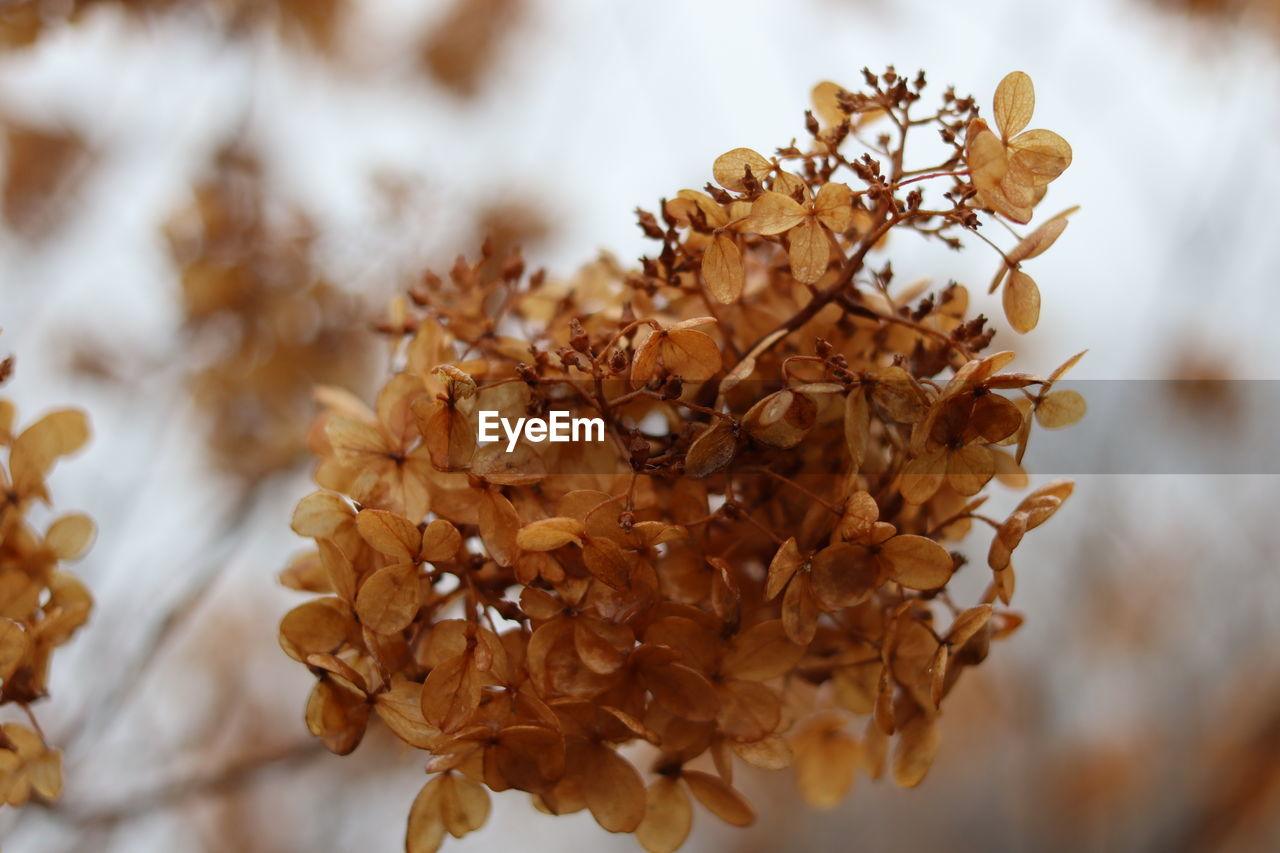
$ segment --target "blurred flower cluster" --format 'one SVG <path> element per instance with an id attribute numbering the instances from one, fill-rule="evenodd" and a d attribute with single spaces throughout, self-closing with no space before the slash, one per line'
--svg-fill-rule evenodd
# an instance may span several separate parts
<path id="1" fill-rule="evenodd" d="M 93 600 L 84 585 L 60 564 L 80 558 L 88 548 L 94 535 L 94 523 L 82 513 L 56 517 L 41 534 L 27 515 L 34 505 L 51 502 L 45 480 L 57 460 L 78 450 L 89 438 L 87 418 L 80 410 L 68 409 L 51 412 L 23 429 L 16 428 L 16 408 L 8 399 L 0 399 L 0 444 L 7 452 L 7 466 L 0 465 L 0 705 L 16 704 L 28 714 L 31 727 L 11 721 L 0 726 L 0 804 L 24 805 L 33 791 L 46 798 L 57 798 L 62 788 L 62 755 L 47 744 L 29 706 L 48 694 L 49 669 L 54 651 L 68 641 L 87 619 Z M 13 367 L 8 358 L 0 366 L 0 382 L 5 381 Z"/>
<path id="2" fill-rule="evenodd" d="M 355 298 L 326 282 L 312 260 L 312 229 L 301 214 L 273 218 L 265 198 L 259 162 L 241 146 L 231 145 L 218 152 L 211 174 L 194 188 L 194 205 L 174 217 L 166 228 L 172 253 L 180 269 L 184 313 L 195 350 L 208 354 L 193 376 L 194 402 L 209 415 L 209 439 L 219 464 L 249 480 L 290 466 L 305 449 L 305 434 L 297 427 L 310 416 L 313 385 L 326 382 L 358 388 L 369 366 L 370 347 L 358 324 L 360 308 Z"/>

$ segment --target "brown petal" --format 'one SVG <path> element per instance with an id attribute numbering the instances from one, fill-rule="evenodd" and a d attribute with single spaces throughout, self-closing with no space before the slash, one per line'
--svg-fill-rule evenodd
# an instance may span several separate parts
<path id="1" fill-rule="evenodd" d="M 879 517 L 879 508 L 874 498 L 867 491 L 859 491 L 852 494 L 846 501 L 840 524 L 840 536 L 847 540 L 855 540 L 863 538 L 869 533 Z"/>
<path id="2" fill-rule="evenodd" d="M 777 693 L 771 688 L 758 682 L 730 679 L 719 684 L 718 694 L 720 705 L 716 718 L 717 728 L 726 736 L 735 740 L 750 741 L 759 739 L 775 731 L 781 722 L 781 701 Z"/>
<path id="3" fill-rule="evenodd" d="M 769 735 L 758 740 L 749 742 L 732 742 L 732 748 L 737 755 L 752 766 L 768 770 L 780 770 L 792 765 L 794 757 L 793 751 L 787 740 L 779 735 Z"/>
<path id="4" fill-rule="evenodd" d="M 292 518 L 291 529 L 299 535 L 311 538 L 332 538 L 340 528 L 355 517 L 355 512 L 344 498 L 331 492 L 317 491 L 306 496 L 298 503 Z"/>
<path id="5" fill-rule="evenodd" d="M 850 453 L 854 472 L 859 471 L 866 457 L 867 448 L 870 444 L 870 413 L 866 396 L 858 390 L 849 392 L 845 402 L 843 425 L 846 445 Z"/>
<path id="6" fill-rule="evenodd" d="M 940 733 L 935 719 L 922 713 L 916 716 L 900 728 L 898 742 L 894 752 L 892 773 L 895 783 L 904 788 L 914 787 L 922 781 L 929 770 L 940 744 Z"/>
<path id="7" fill-rule="evenodd" d="M 969 639 L 986 625 L 992 615 L 992 607 L 988 603 L 965 610 L 956 617 L 946 637 L 947 643 L 957 648 L 964 645 Z"/>
<path id="8" fill-rule="evenodd" d="M 512 725 L 502 729 L 495 744 L 490 751 L 493 756 L 495 768 L 507 784 L 520 790 L 531 791 L 546 791 L 565 774 L 565 743 L 561 733 L 541 725 Z"/>
<path id="9" fill-rule="evenodd" d="M 782 620 L 788 636 L 793 643 L 806 647 L 812 640 L 816 631 L 818 612 L 817 602 L 807 577 L 797 577 L 787 586 L 782 608 Z"/>
<path id="10" fill-rule="evenodd" d="M 814 594 L 827 608 L 834 609 L 852 606 L 864 600 L 882 581 L 877 563 L 862 546 L 842 541 L 823 549 L 812 558 L 810 580 Z"/>
<path id="11" fill-rule="evenodd" d="M 373 631 L 383 634 L 391 634 L 401 631 L 413 621 L 421 604 L 422 597 L 418 569 L 415 563 L 401 563 L 380 569 L 371 574 L 360 587 L 356 599 L 356 611 L 361 623 Z"/>
<path id="12" fill-rule="evenodd" d="M 408 519 L 395 513 L 381 510 L 366 509 L 360 511 L 356 518 L 357 528 L 361 536 L 368 544 L 381 553 L 401 562 L 408 562 L 416 558 L 421 539 L 421 535 L 416 524 Z"/>
<path id="13" fill-rule="evenodd" d="M 1008 567 L 1013 550 L 1017 547 L 1026 531 L 1027 514 L 1023 512 L 1014 512 L 1000 526 L 996 532 L 989 550 L 988 561 L 990 567 L 998 571 Z"/>
<path id="14" fill-rule="evenodd" d="M 462 544 L 461 534 L 453 524 L 443 519 L 434 519 L 423 529 L 419 551 L 419 557 L 423 560 L 434 562 L 446 562 L 452 560 L 457 554 Z"/>
<path id="15" fill-rule="evenodd" d="M 1016 264 L 1042 254 L 1053 245 L 1067 226 L 1069 216 L 1078 210 L 1079 206 L 1074 206 L 1057 214 L 1042 224 L 1034 231 L 1023 239 L 1019 243 L 1007 256 L 1007 263 Z"/>
<path id="16" fill-rule="evenodd" d="M 911 534 L 901 534 L 890 539 L 882 546 L 880 557 L 887 562 L 895 582 L 912 589 L 925 590 L 940 588 L 948 582 L 954 569 L 954 562 L 950 554 L 938 543 L 925 537 Z"/>
<path id="17" fill-rule="evenodd" d="M 826 271 L 830 257 L 828 231 L 813 217 L 807 216 L 788 232 L 791 273 L 798 282 L 809 284 L 818 281 Z"/>
<path id="18" fill-rule="evenodd" d="M 724 304 L 735 302 L 742 293 L 745 282 L 745 273 L 740 250 L 734 240 L 727 234 L 718 233 L 704 252 L 701 267 L 703 276 L 708 290 L 717 301 Z"/>
<path id="19" fill-rule="evenodd" d="M 677 194 L 678 198 L 693 202 L 705 217 L 708 223 L 713 227 L 718 228 L 727 224 L 729 220 L 728 215 L 723 207 L 707 194 L 696 190 L 682 189 Z"/>
<path id="20" fill-rule="evenodd" d="M 861 751 L 856 740 L 844 730 L 844 719 L 834 715 L 830 717 L 820 717 L 806 725 L 796 736 L 796 757 L 794 765 L 797 787 L 808 804 L 821 809 L 832 809 L 845 798 L 853 786 L 855 770 L 861 757 Z"/>
<path id="21" fill-rule="evenodd" d="M 479 515 L 479 525 L 482 540 L 493 559 L 501 566 L 510 566 L 518 556 L 519 548 L 516 539 L 521 523 L 519 516 L 509 500 L 503 495 L 487 490 L 480 500 Z"/>
<path id="22" fill-rule="evenodd" d="M 625 661 L 625 646 L 621 649 L 607 638 L 593 629 L 588 618 L 579 618 L 574 621 L 574 644 L 579 657 L 588 668 L 599 674 L 607 675 L 617 671 Z"/>
<path id="23" fill-rule="evenodd" d="M 961 495 L 970 496 L 978 493 L 994 475 L 995 468 L 990 449 L 979 445 L 969 445 L 952 452 L 946 453 L 946 479 L 948 484 Z"/>
<path id="24" fill-rule="evenodd" d="M 980 119 L 969 124 L 966 138 L 965 159 L 970 171 L 971 180 L 976 188 L 985 195 L 996 192 L 1008 169 L 1008 160 L 1005 148 L 1000 139 Z"/>
<path id="25" fill-rule="evenodd" d="M 58 519 L 51 524 L 45 536 L 45 543 L 59 560 L 68 561 L 78 559 L 88 550 L 95 533 L 95 525 L 88 516 L 81 514 L 71 514 Z"/>
<path id="26" fill-rule="evenodd" d="M 646 815 L 646 793 L 640 774 L 631 763 L 603 744 L 596 743 L 586 747 L 582 756 L 583 790 L 588 807 L 600 826 L 611 832 L 634 832 Z"/>
<path id="27" fill-rule="evenodd" d="M 687 791 L 673 778 L 664 776 L 658 778 L 648 789 L 645 800 L 645 815 L 635 832 L 637 841 L 650 853 L 671 853 L 681 847 L 689 834 L 692 822 L 692 807 Z"/>
<path id="28" fill-rule="evenodd" d="M 715 776 L 701 771 L 685 770 L 682 777 L 695 797 L 710 811 L 731 825 L 742 827 L 751 825 L 755 819 L 754 811 L 740 793 Z"/>
<path id="29" fill-rule="evenodd" d="M 587 569 L 594 577 L 613 589 L 623 590 L 629 588 L 630 582 L 631 565 L 621 547 L 614 540 L 598 537 L 593 537 L 587 541 L 583 548 L 583 560 Z"/>
<path id="30" fill-rule="evenodd" d="M 917 504 L 923 503 L 933 496 L 942 485 L 947 469 L 947 454 L 940 451 L 913 459 L 905 466 L 901 477 L 900 488 L 902 496 L 908 503 Z"/>
<path id="31" fill-rule="evenodd" d="M 32 644 L 30 636 L 15 622 L 8 619 L 0 619 L 0 681 L 7 682 L 21 664 L 29 652 Z"/>
<path id="32" fill-rule="evenodd" d="M 727 189 L 741 192 L 745 190 L 745 172 L 749 168 L 756 181 L 763 181 L 771 167 L 769 161 L 750 148 L 735 148 L 719 156 L 713 164 L 713 176 L 718 183 Z"/>
<path id="33" fill-rule="evenodd" d="M 1032 117 L 1035 101 L 1033 85 L 1030 77 L 1022 71 L 1014 71 L 1005 76 L 997 87 L 994 100 L 994 115 L 1002 137 L 1006 141 L 1014 137 L 1026 127 Z"/>
<path id="34" fill-rule="evenodd" d="M 488 794 L 480 784 L 462 776 L 447 772 L 443 777 L 440 794 L 440 807 L 441 819 L 447 831 L 456 838 L 461 838 L 467 834 L 482 827 L 487 819 L 490 809 L 490 802 Z"/>
<path id="35" fill-rule="evenodd" d="M 449 659 L 432 669 L 423 685 L 421 693 L 421 706 L 424 718 L 430 723 L 445 732 L 456 731 L 470 720 L 479 705 L 481 689 L 480 681 L 471 655 L 465 653 Z"/>
<path id="36" fill-rule="evenodd" d="M 1070 426 L 1082 419 L 1087 411 L 1086 401 L 1079 392 L 1072 390 L 1060 390 L 1051 393 L 1036 405 L 1035 416 L 1038 423 L 1046 429 L 1058 429 Z"/>
<path id="37" fill-rule="evenodd" d="M 804 561 L 800 553 L 794 537 L 790 537 L 782 544 L 774 555 L 768 568 L 766 585 L 765 600 L 771 600 L 777 597 Z"/>
<path id="38" fill-rule="evenodd" d="M 580 543 L 585 530 L 584 524 L 576 518 L 554 517 L 533 522 L 522 527 L 517 536 L 516 542 L 521 549 L 540 552 L 554 550 L 570 543 Z"/>
<path id="39" fill-rule="evenodd" d="M 454 405 L 441 401 L 429 401 L 424 398 L 414 401 L 412 408 L 432 466 L 442 471 L 454 471 L 467 469 L 475 455 L 477 447 L 477 436 L 471 419 Z"/>
<path id="40" fill-rule="evenodd" d="M 420 700 L 422 685 L 416 682 L 401 680 L 389 690 L 377 695 L 375 702 L 375 711 L 391 731 L 398 737 L 410 745 L 420 749 L 432 749 L 440 739 L 441 733 L 437 728 L 428 723 L 422 713 Z"/>
<path id="41" fill-rule="evenodd" d="M 435 853 L 443 842 L 446 831 L 442 816 L 440 803 L 441 777 L 436 777 L 424 785 L 411 806 L 406 834 L 406 853 Z"/>
<path id="42" fill-rule="evenodd" d="M 652 694 L 656 703 L 673 715 L 689 721 L 704 722 L 714 719 L 719 709 L 719 699 L 713 686 L 703 675 L 683 664 L 671 662 L 646 669 L 643 675 L 643 684 Z"/>
<path id="43" fill-rule="evenodd" d="M 668 371 L 690 381 L 701 381 L 709 378 L 719 372 L 722 366 L 722 355 L 719 347 L 711 337 L 700 331 L 692 329 L 676 329 L 667 333 L 661 348 L 662 359 Z"/>
<path id="44" fill-rule="evenodd" d="M 1032 130 L 1021 134 L 1010 141 L 1010 162 L 1030 175 L 1033 186 L 1044 186 L 1060 175 L 1071 164 L 1072 154 L 1070 146 L 1060 135 L 1047 130 Z"/>
<path id="45" fill-rule="evenodd" d="M 821 187 L 814 201 L 814 210 L 821 223 L 837 234 L 841 234 L 849 228 L 852 223 L 852 210 L 851 206 L 852 192 L 846 184 L 837 182 L 828 182 Z"/>
<path id="46" fill-rule="evenodd" d="M 1014 331 L 1023 334 L 1035 328 L 1038 322 L 1040 310 L 1040 292 L 1034 280 L 1020 270 L 1014 270 L 1005 285 L 1002 300 L 1003 308 L 1007 319 Z"/>
<path id="47" fill-rule="evenodd" d="M 791 642 L 780 618 L 760 623 L 733 638 L 721 665 L 721 671 L 725 676 L 752 681 L 764 681 L 781 675 L 791 670 L 804 654 L 804 648 Z"/>
<path id="48" fill-rule="evenodd" d="M 663 336 L 662 332 L 652 331 L 640 344 L 636 349 L 632 359 L 630 378 L 631 384 L 635 387 L 643 386 L 658 374 L 659 366 L 658 360 Z"/>
<path id="49" fill-rule="evenodd" d="M 733 421 L 723 418 L 714 418 L 712 423 L 701 432 L 691 444 L 685 458 L 685 472 L 691 477 L 697 479 L 708 476 L 725 468 L 732 460 L 735 454 L 737 442 L 737 430 Z"/>
<path id="50" fill-rule="evenodd" d="M 308 730 L 321 740 L 325 748 L 337 755 L 347 755 L 356 748 L 364 735 L 370 711 L 365 697 L 339 687 L 326 678 L 317 682 L 308 699 L 305 714 Z"/>
<path id="51" fill-rule="evenodd" d="M 357 577 L 352 563 L 335 543 L 328 539 L 320 539 L 317 543 L 322 566 L 333 590 L 345 601 L 353 603 L 356 596 Z"/>
<path id="52" fill-rule="evenodd" d="M 345 605 L 338 598 L 321 598 L 302 604 L 288 612 L 281 621 L 280 630 L 281 645 L 287 653 L 299 660 L 305 660 L 305 655 L 313 652 L 328 653 L 333 652 L 345 641 L 352 626 L 350 615 Z"/>
<path id="53" fill-rule="evenodd" d="M 774 235 L 783 233 L 799 225 L 809 217 L 805 208 L 789 196 L 768 190 L 753 202 L 750 216 L 739 225 L 740 230 L 750 233 L 765 235 Z"/>

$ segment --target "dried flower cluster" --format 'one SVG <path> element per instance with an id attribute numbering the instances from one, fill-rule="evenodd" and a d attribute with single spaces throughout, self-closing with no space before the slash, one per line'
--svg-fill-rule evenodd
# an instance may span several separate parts
<path id="1" fill-rule="evenodd" d="M 359 312 L 354 299 L 324 280 L 311 259 L 312 230 L 298 215 L 282 225 L 269 214 L 259 163 L 241 147 L 229 146 L 219 153 L 211 176 L 194 188 L 195 204 L 172 220 L 167 231 L 174 258 L 181 268 L 183 303 L 189 331 L 209 354 L 194 376 L 194 399 L 210 417 L 209 441 L 220 465 L 250 480 L 292 464 L 306 448 L 296 426 L 312 414 L 312 388 L 315 383 L 361 384 L 369 365 L 369 343 L 351 321 Z"/>
<path id="2" fill-rule="evenodd" d="M 520 789 L 554 815 L 587 809 L 607 831 L 634 832 L 648 851 L 676 850 L 690 833 L 693 799 L 730 825 L 750 825 L 754 811 L 733 785 L 734 755 L 759 768 L 793 768 L 806 799 L 825 807 L 842 799 L 859 769 L 912 787 L 923 779 L 938 747 L 941 706 L 961 675 L 1022 622 L 1008 607 L 1014 591 L 1013 549 L 1071 494 L 1067 481 L 1033 490 L 1004 521 L 978 514 L 991 478 L 1025 486 L 1020 460 L 1033 426 L 1063 427 L 1083 415 L 1083 400 L 1052 385 L 1079 355 L 1046 378 L 1008 371 L 1013 352 L 985 354 L 995 334 L 961 285 L 895 287 L 886 249 L 911 233 L 954 246 L 996 215 L 1024 223 L 1071 154 L 1064 141 L 1046 131 L 1023 132 L 1033 104 L 1030 80 L 1018 72 L 1002 81 L 994 104 L 998 135 L 978 119 L 976 102 L 947 91 L 936 107 L 922 112 L 923 75 L 905 79 L 890 69 L 856 92 L 825 82 L 815 89 L 807 145 L 781 147 L 771 158 L 741 147 L 718 157 L 706 191 L 683 190 L 638 224 L 661 248 L 630 272 L 603 258 L 566 283 L 526 273 L 521 260 L 457 262 L 445 280 L 429 273 L 380 328 L 398 342 L 397 368 L 371 408 L 335 388 L 320 392 L 327 409 L 312 435 L 320 490 L 298 504 L 292 527 L 318 544 L 282 574 L 286 585 L 320 595 L 284 616 L 279 642 L 318 678 L 305 710 L 308 729 L 336 754 L 354 750 L 374 714 L 409 745 L 428 751 L 428 780 L 409 812 L 407 849 L 425 852 L 484 823 L 491 790 Z M 606 442 L 477 444 L 478 411 L 515 419 L 562 411 L 607 422 Z M 997 284 L 1017 291 L 1004 301 L 1015 328 L 1036 324 L 1020 264 L 1049 248 L 1067 222 L 1060 214 L 1001 254 Z M 966 560 L 945 545 L 965 537 L 975 519 L 993 527 L 988 590 L 968 607 L 954 600 L 947 585 Z M 940 132 L 946 157 L 930 167 L 906 161 L 907 136 Z M 943 182 L 942 204 L 926 204 L 923 181 Z M 870 150 L 857 158 L 843 152 L 856 141 Z"/>
<path id="3" fill-rule="evenodd" d="M 15 408 L 9 400 L 0 399 L 0 446 L 7 450 L 7 467 L 0 464 L 0 705 L 17 705 L 27 713 L 32 727 L 11 721 L 0 726 L 0 802 L 15 806 L 26 804 L 33 791 L 49 800 L 58 797 L 62 786 L 61 753 L 47 745 L 28 705 L 47 695 L 49 668 L 54 650 L 67 642 L 88 617 L 93 601 L 85 586 L 59 564 L 81 557 L 88 548 L 95 532 L 92 521 L 83 514 L 68 514 L 55 519 L 41 535 L 26 518 L 35 502 L 50 503 L 45 479 L 57 460 L 78 450 L 88 439 L 88 422 L 81 410 L 55 410 L 19 432 L 15 426 Z M 9 375 L 12 363 L 8 358 L 0 366 L 0 383 Z"/>

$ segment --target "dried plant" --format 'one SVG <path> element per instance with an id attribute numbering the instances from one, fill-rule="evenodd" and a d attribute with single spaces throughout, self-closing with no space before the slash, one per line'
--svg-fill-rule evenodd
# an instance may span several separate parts
<path id="1" fill-rule="evenodd" d="M 50 503 L 45 479 L 57 460 L 78 450 L 88 439 L 88 422 L 83 412 L 72 409 L 53 411 L 19 432 L 15 430 L 15 407 L 10 401 L 0 398 L 0 446 L 7 448 L 7 465 L 0 468 L 0 705 L 16 704 L 27 714 L 31 727 L 11 721 L 0 726 L 0 802 L 15 806 L 27 803 L 32 791 L 49 800 L 59 796 L 62 785 L 62 754 L 48 745 L 29 705 L 47 695 L 49 668 L 54 650 L 66 643 L 87 619 L 93 602 L 84 584 L 59 564 L 82 557 L 95 534 L 92 521 L 83 514 L 68 514 L 55 519 L 41 535 L 26 518 L 35 503 Z M 0 366 L 0 383 L 10 374 L 13 364 L 8 358 Z"/>
<path id="2" fill-rule="evenodd" d="M 351 321 L 360 311 L 355 299 L 324 280 L 311 258 L 312 228 L 298 215 L 283 224 L 270 217 L 258 160 L 234 144 L 220 151 L 210 177 L 194 187 L 194 205 L 171 220 L 167 232 L 174 257 L 181 268 L 183 303 L 188 328 L 198 341 L 211 346 L 212 352 L 193 378 L 195 403 L 210 415 L 209 442 L 221 466 L 245 478 L 253 479 L 293 464 L 306 449 L 296 425 L 312 415 L 311 389 L 316 382 L 359 385 L 368 370 L 370 349 Z"/>
<path id="3" fill-rule="evenodd" d="M 634 832 L 648 851 L 676 850 L 691 831 L 691 796 L 730 825 L 750 825 L 754 811 L 733 785 L 733 756 L 769 770 L 792 766 L 806 799 L 829 807 L 848 792 L 857 767 L 910 788 L 923 780 L 938 747 L 941 706 L 965 669 L 984 661 L 991 641 L 1015 631 L 1013 552 L 1026 532 L 1050 518 L 1072 491 L 1068 481 L 1033 490 L 1004 521 L 979 514 L 990 479 L 1026 486 L 1020 461 L 1033 425 L 1063 427 L 1083 415 L 1083 399 L 1052 387 L 1079 355 L 1045 378 L 1007 371 L 1013 352 L 983 354 L 995 336 L 961 284 L 893 290 L 888 245 L 910 232 L 957 247 L 994 216 L 1025 224 L 1048 184 L 1070 163 L 1070 147 L 1050 131 L 1024 131 L 1034 102 L 1027 75 L 1011 73 L 996 91 L 996 134 L 977 118 L 976 102 L 947 90 L 936 109 L 920 114 L 924 75 L 905 79 L 892 70 L 866 76 L 864 92 L 819 84 L 804 150 L 793 142 L 769 157 L 741 147 L 718 157 L 705 192 L 684 190 L 638 222 L 661 249 L 628 272 L 604 257 L 567 283 L 527 274 L 518 256 L 456 263 L 445 280 L 429 272 L 379 328 L 397 342 L 397 369 L 371 407 L 332 387 L 319 393 L 327 409 L 312 434 L 320 490 L 298 504 L 292 528 L 318 544 L 282 574 L 287 586 L 321 595 L 287 613 L 280 626 L 280 645 L 318 677 L 305 711 L 308 729 L 339 755 L 354 750 L 375 713 L 405 743 L 428 752 L 429 779 L 409 811 L 407 849 L 423 852 L 480 827 L 489 812 L 487 789 L 530 791 L 538 808 L 557 815 L 587 808 L 607 831 Z M 1038 320 L 1038 292 L 1020 266 L 1049 247 L 1067 224 L 1061 213 L 1001 254 L 997 279 L 1012 326 L 1026 331 Z M 597 416 L 607 428 L 602 442 L 537 443 L 535 435 L 478 445 L 483 411 L 507 417 Z M 943 544 L 962 540 L 976 520 L 994 527 L 987 592 L 968 607 L 954 601 L 948 583 L 966 561 Z M 946 154 L 934 165 L 908 168 L 907 136 L 940 132 Z M 644 775 L 619 749 L 644 742 L 652 755 Z M 944 205 L 926 205 L 923 182 L 944 182 Z M 842 151 L 862 140 L 871 151 L 855 158 Z"/>

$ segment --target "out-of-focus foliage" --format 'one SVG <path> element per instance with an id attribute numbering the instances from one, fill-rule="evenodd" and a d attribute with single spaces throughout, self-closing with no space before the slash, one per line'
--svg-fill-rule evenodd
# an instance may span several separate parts
<path id="1" fill-rule="evenodd" d="M 485 75 L 497 58 L 504 39 L 515 26 L 524 10 L 525 0 L 453 0 L 445 17 L 427 36 L 422 53 L 422 62 L 429 74 L 443 87 L 464 98 L 475 96 Z"/>
<path id="2" fill-rule="evenodd" d="M 55 649 L 67 643 L 88 618 L 93 601 L 86 587 L 61 564 L 80 558 L 88 550 L 94 535 L 94 523 L 82 513 L 59 516 L 40 533 L 27 518 L 33 505 L 51 503 L 45 480 L 57 460 L 80 449 L 89 438 L 87 417 L 80 410 L 66 409 L 51 412 L 23 429 L 16 425 L 16 408 L 10 400 L 0 398 L 0 448 L 4 448 L 8 465 L 0 465 L 0 706 L 17 705 L 30 715 L 31 727 L 13 721 L 0 726 L 0 803 L 16 806 L 26 803 L 33 792 L 46 799 L 56 799 L 62 790 L 62 755 L 47 745 L 29 706 L 48 695 L 49 671 Z M 0 368 L 0 383 L 8 377 L 13 363 L 7 358 Z"/>
<path id="3" fill-rule="evenodd" d="M 114 5 L 140 16 L 179 10 L 186 10 L 210 16 L 230 33 L 238 33 L 263 25 L 275 25 L 286 35 L 301 35 L 318 49 L 332 48 L 340 18 L 345 8 L 345 0 L 65 0 L 17 0 L 0 7 L 0 45 L 26 46 L 35 42 L 50 28 L 76 22 L 99 7 Z"/>
<path id="4" fill-rule="evenodd" d="M 210 175 L 194 188 L 195 203 L 168 223 L 167 232 L 173 255 L 181 271 L 183 305 L 190 334 L 207 357 L 193 378 L 194 401 L 208 415 L 210 444 L 221 466 L 250 479 L 290 466 L 306 448 L 299 426 L 311 413 L 312 388 L 319 383 L 359 387 L 370 365 L 370 345 L 361 331 L 359 301 L 326 281 L 312 258 L 313 229 L 303 215 L 294 211 L 275 217 L 267 201 L 259 162 L 243 148 L 233 145 L 218 152 Z"/>
<path id="5" fill-rule="evenodd" d="M 11 119 L 0 119 L 0 124 L 4 129 L 4 181 L 0 204 L 5 224 L 15 232 L 29 239 L 39 239 L 55 226 L 66 211 L 75 186 L 90 158 L 87 144 L 80 135 L 68 129 L 33 126 Z"/>

